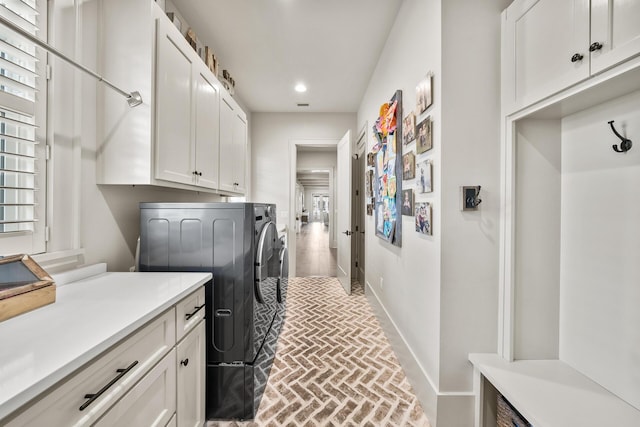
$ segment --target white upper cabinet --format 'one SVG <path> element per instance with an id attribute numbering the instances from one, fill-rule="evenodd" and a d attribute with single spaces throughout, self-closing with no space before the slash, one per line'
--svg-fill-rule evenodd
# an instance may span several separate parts
<path id="1" fill-rule="evenodd" d="M 546 98 L 628 59 L 640 54 L 640 2 L 623 0 L 516 0 L 503 13 L 502 77 L 503 83 L 502 105 L 505 113 L 511 113 Z"/>
<path id="2" fill-rule="evenodd" d="M 140 90 L 144 104 L 130 109 L 120 95 L 100 88 L 101 119 L 98 126 L 97 184 L 151 185 L 238 195 L 245 192 L 246 148 L 246 115 L 156 3 L 151 0 L 102 0 L 100 19 L 100 50 L 102 57 L 101 72 L 123 87 Z M 236 124 L 239 117 L 245 128 Z"/>
<path id="3" fill-rule="evenodd" d="M 156 95 L 156 159 L 155 178 L 212 189 L 218 189 L 219 141 L 219 84 L 204 64 L 200 61 L 179 31 L 164 19 L 158 19 L 157 32 Z"/>
<path id="4" fill-rule="evenodd" d="M 197 185 L 218 190 L 220 157 L 219 153 L 220 113 L 220 86 L 203 64 L 200 64 L 194 75 L 196 91 L 195 98 L 195 156 L 194 161 Z"/>
<path id="5" fill-rule="evenodd" d="M 185 49 L 191 49 L 178 31 L 172 31 L 158 19 L 157 33 L 156 98 L 156 159 L 155 178 L 186 184 L 195 183 L 195 168 L 192 164 L 195 154 L 195 149 L 192 136 L 192 110 L 194 87 L 192 79 L 194 66 L 192 57 Z"/>
<path id="6" fill-rule="evenodd" d="M 220 157 L 228 160 L 220 163 L 220 190 L 240 194 L 244 194 L 246 187 L 245 181 L 246 163 L 247 137 L 247 123 L 246 116 L 233 99 L 226 93 L 222 95 L 220 105 Z"/>
<path id="7" fill-rule="evenodd" d="M 592 74 L 602 71 L 640 53 L 640 1 L 620 0 L 591 0 L 591 66 Z"/>
<path id="8" fill-rule="evenodd" d="M 588 51 L 589 29 L 589 0 L 517 0 L 504 12 L 503 25 L 503 76 L 503 105 L 512 110 L 532 103 L 556 92 L 589 76 L 589 58 Z"/>

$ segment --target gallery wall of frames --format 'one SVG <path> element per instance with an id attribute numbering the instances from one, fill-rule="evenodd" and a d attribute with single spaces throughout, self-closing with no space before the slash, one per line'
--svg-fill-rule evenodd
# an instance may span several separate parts
<path id="1" fill-rule="evenodd" d="M 433 231 L 432 213 L 433 209 L 433 171 L 434 163 L 431 155 L 433 146 L 433 121 L 430 112 L 433 105 L 433 73 L 429 72 L 416 86 L 415 108 L 410 108 L 406 115 L 402 116 L 402 93 L 398 90 L 390 101 L 382 104 L 380 108 L 380 115 L 373 126 L 374 146 L 367 155 L 367 169 L 365 173 L 365 188 L 367 200 L 367 214 L 375 216 L 376 235 L 384 240 L 397 246 L 401 246 L 401 216 L 414 217 L 415 231 L 421 234 L 431 236 Z"/>

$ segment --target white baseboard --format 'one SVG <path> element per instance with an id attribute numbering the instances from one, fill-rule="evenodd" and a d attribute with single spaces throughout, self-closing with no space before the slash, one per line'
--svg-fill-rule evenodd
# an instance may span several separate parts
<path id="1" fill-rule="evenodd" d="M 474 403 L 474 392 L 440 392 L 432 379 L 418 360 L 414 352 L 392 318 L 370 283 L 365 281 L 365 293 L 405 373 L 425 413 L 429 419 L 432 427 L 455 427 L 469 425 L 473 425 Z"/>

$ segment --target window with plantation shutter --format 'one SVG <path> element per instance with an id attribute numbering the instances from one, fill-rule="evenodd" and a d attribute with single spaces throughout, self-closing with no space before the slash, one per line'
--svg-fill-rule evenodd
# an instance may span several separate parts
<path id="1" fill-rule="evenodd" d="M 45 134 L 44 130 L 46 99 L 44 72 L 46 65 L 44 52 L 31 42 L 0 23 L 0 256 L 15 253 L 39 253 L 45 251 L 44 219 L 45 215 L 45 187 L 46 171 L 44 155 Z M 46 38 L 46 0 L 0 0 L 0 15 L 29 33 L 41 38 Z"/>

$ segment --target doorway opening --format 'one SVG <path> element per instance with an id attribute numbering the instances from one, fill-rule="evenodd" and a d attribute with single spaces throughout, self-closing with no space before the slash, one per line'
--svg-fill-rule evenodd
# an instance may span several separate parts
<path id="1" fill-rule="evenodd" d="M 336 277 L 336 249 L 334 224 L 335 204 L 335 193 L 334 185 L 336 161 L 336 148 L 335 143 L 325 147 L 318 144 L 296 144 L 295 151 L 295 212 L 295 275 L 301 277 L 321 276 Z M 291 253 L 294 250 L 290 245 Z"/>

